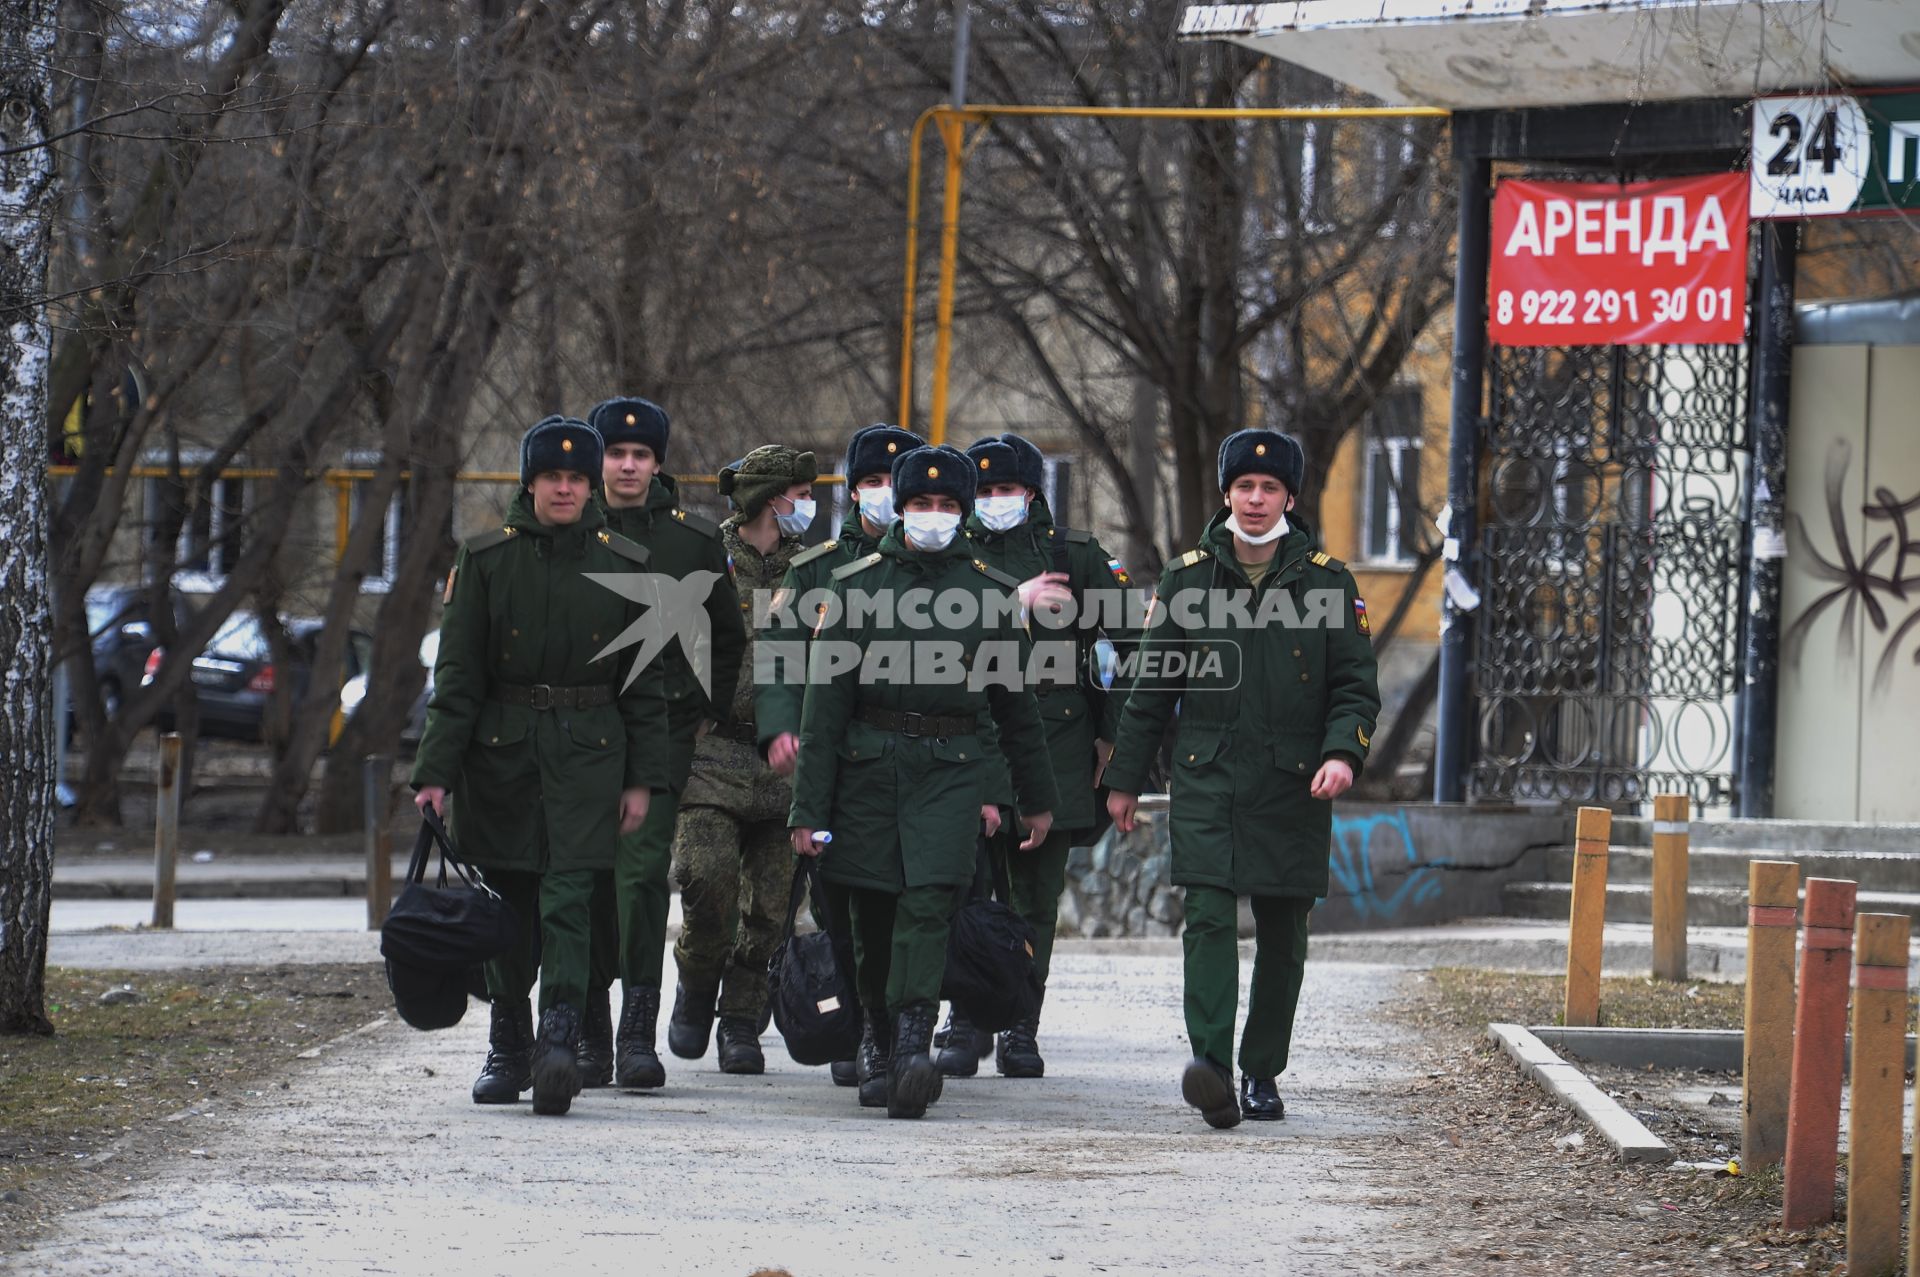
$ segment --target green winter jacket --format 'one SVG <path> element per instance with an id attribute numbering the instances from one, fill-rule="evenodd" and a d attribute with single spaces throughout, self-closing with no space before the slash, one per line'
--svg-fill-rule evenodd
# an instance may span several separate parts
<path id="1" fill-rule="evenodd" d="M 1096 739 L 1111 741 L 1118 722 L 1121 697 L 1108 695 L 1098 676 L 1093 644 L 1102 634 L 1122 646 L 1131 635 L 1116 604 L 1133 592 L 1132 582 L 1117 558 L 1111 558 L 1089 532 L 1057 528 L 1045 498 L 1036 494 L 1023 524 L 1003 532 L 990 531 L 973 515 L 967 523 L 967 534 L 977 553 L 987 564 L 1021 582 L 1057 568 L 1064 558 L 1069 588 L 1081 605 L 1074 628 L 1050 629 L 1038 618 L 1028 627 L 1034 641 L 1071 640 L 1076 648 L 1073 661 L 1076 681 L 1070 684 L 1042 684 L 1035 688 L 1061 803 L 1054 813 L 1057 830 L 1087 833 L 1106 823 L 1094 786 Z M 1011 801 L 1010 779 L 1002 762 L 996 800 Z M 1091 615 L 1097 602 L 1101 615 Z"/>
<path id="2" fill-rule="evenodd" d="M 1027 648 L 1024 631 L 976 606 L 974 623 L 944 623 L 930 630 L 908 624 L 911 603 L 927 604 L 949 591 L 1004 598 L 1019 584 L 974 558 L 962 537 L 940 552 L 909 549 L 897 520 L 873 552 L 835 571 L 838 595 L 891 596 L 896 615 L 856 617 L 851 610 L 829 611 L 811 647 L 790 826 L 830 831 L 834 837 L 821 859 L 822 876 L 844 884 L 893 892 L 926 885 L 965 885 L 974 877 L 980 828 L 979 807 L 987 800 L 994 767 L 980 729 L 990 715 L 1013 769 L 1020 812 L 1030 815 L 1055 809 L 1058 799 L 1036 700 L 1030 690 L 1014 690 Z M 944 735 L 912 734 L 863 721 L 863 712 L 876 711 L 973 718 L 976 729 Z M 962 677 L 942 680 L 900 665 L 883 674 L 875 659 L 885 652 L 906 653 L 914 664 L 930 658 L 950 658 L 961 666 Z M 828 660 L 857 649 L 864 663 L 826 677 Z M 1009 677 L 1000 683 L 971 687 L 969 673 L 995 666 Z"/>
<path id="3" fill-rule="evenodd" d="M 618 841 L 618 803 L 623 788 L 666 788 L 665 703 L 659 668 L 646 669 L 623 691 L 632 652 L 600 653 L 643 613 L 639 606 L 586 575 L 646 571 L 647 552 L 606 528 L 599 507 L 589 504 L 576 524 L 549 528 L 536 521 L 524 490 L 513 502 L 502 527 L 469 540 L 458 553 L 446 587 L 432 699 L 411 779 L 414 787 L 438 786 L 449 790 L 454 834 L 462 853 L 482 867 L 542 872 L 611 867 Z M 582 708 L 505 703 L 498 695 L 502 687 L 608 687 L 618 694 L 605 704 Z"/>
<path id="4" fill-rule="evenodd" d="M 1341 562 L 1315 550 L 1310 529 L 1293 521 L 1256 593 L 1237 562 L 1224 508 L 1210 522 L 1198 548 L 1172 561 L 1162 576 L 1105 781 L 1113 790 L 1137 794 L 1169 718 L 1178 710 L 1170 788 L 1172 879 L 1176 885 L 1223 887 L 1244 894 L 1321 898 L 1328 890 L 1332 803 L 1310 795 L 1311 780 L 1325 759 L 1344 756 L 1359 776 L 1380 708 L 1375 659 L 1356 582 Z M 1246 629 L 1232 614 L 1210 615 L 1216 600 L 1238 599 L 1259 627 Z"/>
<path id="5" fill-rule="evenodd" d="M 851 492 L 847 493 L 850 506 L 837 537 L 796 553 L 770 602 L 756 617 L 757 639 L 765 643 L 766 658 L 755 673 L 754 708 L 758 747 L 763 756 L 774 739 L 785 733 L 799 734 L 805 685 L 804 645 L 810 640 L 814 616 L 801 614 L 800 601 L 819 596 L 833 587 L 832 572 L 873 552 L 879 542 L 866 532 Z"/>
<path id="6" fill-rule="evenodd" d="M 702 602 L 711 632 L 699 650 L 688 654 L 677 640 L 669 642 L 661 657 L 667 697 L 673 768 L 671 783 L 676 793 L 684 788 L 689 773 L 696 730 L 703 720 L 728 718 L 727 703 L 738 679 L 746 643 L 746 628 L 718 524 L 677 507 L 677 483 L 670 475 L 655 475 L 643 505 L 606 511 L 607 526 L 646 549 L 650 556 L 648 571 L 684 580 L 699 572 L 713 573 L 713 581 Z M 709 672 L 708 687 L 702 686 L 696 670 Z"/>

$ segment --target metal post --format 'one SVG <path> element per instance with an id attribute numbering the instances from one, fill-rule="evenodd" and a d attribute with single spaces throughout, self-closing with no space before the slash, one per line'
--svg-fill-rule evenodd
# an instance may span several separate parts
<path id="1" fill-rule="evenodd" d="M 1473 584 L 1481 420 L 1483 407 L 1486 336 L 1485 302 L 1490 251 L 1491 165 L 1487 158 L 1467 156 L 1455 161 L 1459 196 L 1448 488 L 1449 520 L 1445 543 L 1451 553 L 1442 570 L 1459 572 L 1469 585 Z M 1457 605 L 1450 593 L 1444 596 L 1437 703 L 1438 726 L 1435 749 L 1435 801 L 1464 802 L 1474 719 L 1469 693 L 1472 652 L 1472 612 Z"/>
<path id="2" fill-rule="evenodd" d="M 954 37 L 951 82 L 951 105 L 957 108 L 965 105 L 966 99 L 970 39 L 970 15 L 967 0 L 954 0 Z"/>
<path id="3" fill-rule="evenodd" d="M 178 733 L 165 733 L 159 737 L 157 756 L 158 767 L 155 832 L 155 874 L 151 927 L 158 929 L 171 929 L 174 925 L 175 888 L 179 841 L 181 738 Z"/>
<path id="4" fill-rule="evenodd" d="M 391 867 L 392 851 L 390 813 L 392 759 L 388 755 L 369 755 L 365 761 L 363 789 L 363 822 L 366 860 L 367 930 L 378 930 L 383 926 L 391 900 Z"/>
<path id="5" fill-rule="evenodd" d="M 927 434 L 930 443 L 938 445 L 944 442 L 948 401 L 950 360 L 957 261 L 958 225 L 965 156 L 965 117 L 949 115 L 938 118 L 937 125 L 945 148 L 945 179 L 940 244 L 940 270 L 936 307 L 936 344 Z"/>
<path id="6" fill-rule="evenodd" d="M 1754 304 L 1751 420 L 1752 465 L 1748 496 L 1748 550 L 1743 598 L 1745 635 L 1739 701 L 1735 815 L 1747 818 L 1769 818 L 1773 813 L 1781 615 L 1781 586 L 1785 547 L 1786 459 L 1799 223 L 1766 221 L 1754 224 L 1759 240 L 1759 282 Z"/>

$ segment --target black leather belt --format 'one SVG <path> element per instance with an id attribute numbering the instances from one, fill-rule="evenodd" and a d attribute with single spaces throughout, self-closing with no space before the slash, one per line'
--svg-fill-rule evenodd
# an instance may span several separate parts
<path id="1" fill-rule="evenodd" d="M 912 712 L 895 711 L 876 707 L 862 707 L 856 715 L 857 720 L 868 725 L 910 737 L 947 737 L 973 734 L 976 730 L 976 715 L 929 715 Z"/>
<path id="2" fill-rule="evenodd" d="M 529 707 L 539 711 L 554 709 L 583 709 L 611 704 L 614 695 L 611 685 L 602 684 L 574 687 L 557 687 L 544 684 L 530 685 L 495 684 L 489 697 L 504 704 Z"/>
<path id="3" fill-rule="evenodd" d="M 750 745 L 757 744 L 757 724 L 750 722 L 716 721 L 708 729 L 708 734 L 714 736 Z"/>

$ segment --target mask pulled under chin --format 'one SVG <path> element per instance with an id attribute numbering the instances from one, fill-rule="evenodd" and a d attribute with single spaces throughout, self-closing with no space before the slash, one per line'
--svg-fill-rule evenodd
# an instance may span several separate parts
<path id="1" fill-rule="evenodd" d="M 1027 518 L 1027 498 L 1020 495 L 977 498 L 975 505 L 975 512 L 982 525 L 992 532 L 1003 532 L 1019 525 Z"/>
<path id="2" fill-rule="evenodd" d="M 1230 515 L 1225 524 L 1226 528 L 1235 536 L 1251 545 L 1264 545 L 1279 539 L 1290 530 L 1284 514 L 1278 518 L 1274 527 L 1264 534 L 1255 535 L 1242 530 L 1236 516 Z"/>
<path id="3" fill-rule="evenodd" d="M 911 512 L 902 516 L 906 539 L 915 549 L 931 551 L 944 549 L 951 543 L 958 530 L 960 519 L 959 514 L 934 512 Z"/>
<path id="4" fill-rule="evenodd" d="M 793 501 L 794 508 L 791 512 L 783 513 L 776 510 L 776 522 L 781 532 L 789 534 L 798 534 L 804 532 L 813 522 L 816 512 L 816 502 L 810 499 Z"/>
<path id="5" fill-rule="evenodd" d="M 883 527 L 891 523 L 895 516 L 892 487 L 857 488 L 857 499 L 861 515 L 876 527 Z"/>

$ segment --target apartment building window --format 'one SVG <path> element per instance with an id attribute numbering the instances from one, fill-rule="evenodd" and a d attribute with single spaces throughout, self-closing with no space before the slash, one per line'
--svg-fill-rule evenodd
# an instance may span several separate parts
<path id="1" fill-rule="evenodd" d="M 173 549 L 171 569 L 176 584 L 190 591 L 217 589 L 237 563 L 243 550 L 250 495 L 250 483 L 240 477 L 215 478 L 209 491 L 192 501 L 187 483 L 163 476 L 145 480 L 146 538 L 152 548 L 166 526 L 178 520 L 179 525 Z M 182 457 L 182 466 L 204 463 L 209 457 Z"/>
<path id="2" fill-rule="evenodd" d="M 1366 559 L 1375 565 L 1410 565 L 1417 561 L 1421 545 L 1420 462 L 1422 449 L 1421 394 L 1417 386 L 1391 389 L 1379 398 L 1366 424 L 1366 462 L 1364 474 L 1363 537 Z"/>

